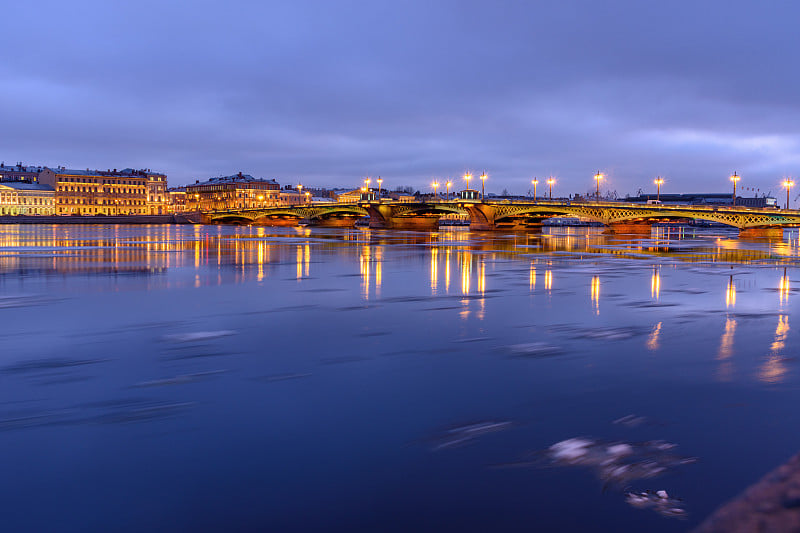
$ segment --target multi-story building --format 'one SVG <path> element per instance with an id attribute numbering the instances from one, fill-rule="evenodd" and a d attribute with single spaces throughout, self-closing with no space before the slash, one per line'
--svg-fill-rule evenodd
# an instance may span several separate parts
<path id="1" fill-rule="evenodd" d="M 45 167 L 39 175 L 39 183 L 52 187 L 55 191 L 55 210 L 57 215 L 122 215 L 147 213 L 147 177 L 136 173 L 119 172 L 115 169 L 106 171 L 90 170 L 76 170 L 59 167 L 53 168 Z"/>
<path id="2" fill-rule="evenodd" d="M 186 201 L 187 195 L 185 187 L 178 187 L 167 190 L 168 198 L 168 202 L 167 213 L 181 213 L 188 210 Z"/>
<path id="3" fill-rule="evenodd" d="M 186 186 L 186 206 L 188 211 L 206 211 L 249 208 L 268 207 L 278 205 L 279 201 L 279 184 L 273 179 L 267 180 L 240 173 L 234 175 L 214 178 Z"/>
<path id="4" fill-rule="evenodd" d="M 53 215 L 55 211 L 55 193 L 53 188 L 36 183 L 17 181 L 0 183 L 0 215 Z"/>
<path id="5" fill-rule="evenodd" d="M 40 174 L 44 168 L 40 166 L 26 166 L 19 163 L 17 165 L 7 166 L 4 163 L 0 162 L 0 181 L 22 181 L 36 183 Z"/>
<path id="6" fill-rule="evenodd" d="M 167 192 L 167 177 L 164 173 L 153 172 L 149 169 L 136 170 L 131 168 L 126 168 L 120 173 L 133 176 L 145 177 L 147 181 L 146 213 L 151 215 L 162 214 L 166 214 L 168 209 L 169 200 Z"/>
<path id="7" fill-rule="evenodd" d="M 279 205 L 286 206 L 296 205 L 301 204 L 310 200 L 310 193 L 301 193 L 300 191 L 289 188 L 285 188 L 279 192 Z"/>

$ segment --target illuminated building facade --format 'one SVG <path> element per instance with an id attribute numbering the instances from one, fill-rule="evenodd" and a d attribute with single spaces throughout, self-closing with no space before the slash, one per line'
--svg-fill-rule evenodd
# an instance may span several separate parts
<path id="1" fill-rule="evenodd" d="M 138 171 L 121 171 L 75 170 L 62 167 L 53 168 L 45 167 L 39 175 L 39 183 L 52 187 L 55 191 L 55 210 L 57 215 L 114 215 L 147 214 L 147 177 Z"/>
<path id="2" fill-rule="evenodd" d="M 55 211 L 55 191 L 50 187 L 36 183 L 18 181 L 0 183 L 0 215 L 53 215 Z"/>
<path id="3" fill-rule="evenodd" d="M 167 211 L 170 213 L 180 213 L 188 211 L 186 200 L 187 195 L 185 187 L 178 187 L 178 188 L 167 189 L 168 201 Z"/>
<path id="4" fill-rule="evenodd" d="M 167 177 L 165 174 L 152 172 L 149 169 L 142 172 L 147 179 L 147 199 L 146 201 L 147 213 L 152 215 L 161 214 L 165 214 L 168 212 L 169 200 L 169 196 L 167 192 Z"/>
<path id="5" fill-rule="evenodd" d="M 231 209 L 270 207 L 279 205 L 279 184 L 273 179 L 267 180 L 240 173 L 234 175 L 214 178 L 186 186 L 186 207 L 188 211 L 209 211 Z"/>

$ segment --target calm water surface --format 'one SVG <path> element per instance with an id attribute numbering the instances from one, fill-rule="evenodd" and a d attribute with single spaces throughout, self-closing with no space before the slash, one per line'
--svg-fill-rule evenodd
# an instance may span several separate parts
<path id="1" fill-rule="evenodd" d="M 0 454 L 3 458 L 3 521 L 6 531 L 145 531 L 149 530 L 302 531 L 685 531 L 800 449 L 800 367 L 797 359 L 798 235 L 788 232 L 780 242 L 738 241 L 732 233 L 660 228 L 649 238 L 603 235 L 588 229 L 552 230 L 544 235 L 473 233 L 458 229 L 429 233 L 331 229 L 175 226 L 0 226 L 0 306 L 3 350 L 0 359 Z M 626 491 L 665 490 L 687 514 L 684 520 L 626 503 Z"/>

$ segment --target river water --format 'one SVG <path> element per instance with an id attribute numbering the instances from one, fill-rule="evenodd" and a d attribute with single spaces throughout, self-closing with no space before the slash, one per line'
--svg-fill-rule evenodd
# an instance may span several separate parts
<path id="1" fill-rule="evenodd" d="M 0 225 L 0 305 L 3 350 L 0 359 L 0 446 L 4 529 L 8 531 L 235 531 L 685 531 L 800 449 L 798 338 L 798 234 L 789 232 L 778 242 L 739 241 L 733 232 L 658 227 L 650 238 L 604 235 L 594 228 L 549 229 L 543 235 L 472 233 L 460 227 L 433 233 L 367 230 L 204 226 L 29 226 Z"/>

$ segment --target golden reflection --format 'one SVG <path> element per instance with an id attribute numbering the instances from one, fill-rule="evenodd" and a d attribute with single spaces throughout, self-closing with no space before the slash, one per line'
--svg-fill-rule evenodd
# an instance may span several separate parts
<path id="1" fill-rule="evenodd" d="M 262 243 L 258 243 L 257 252 L 257 264 L 258 266 L 257 281 L 262 281 L 264 277 L 264 261 L 265 243 L 261 242 Z"/>
<path id="2" fill-rule="evenodd" d="M 477 287 L 478 292 L 482 294 L 485 292 L 485 263 L 483 258 L 481 258 L 478 264 Z"/>
<path id="3" fill-rule="evenodd" d="M 310 271 L 310 266 L 311 248 L 309 244 L 305 244 L 304 249 L 304 275 L 308 278 Z"/>
<path id="4" fill-rule="evenodd" d="M 438 285 L 438 249 L 434 247 L 435 248 L 431 248 L 431 259 L 430 278 L 431 294 L 436 296 Z"/>
<path id="5" fill-rule="evenodd" d="M 549 292 L 552 288 L 552 271 L 548 269 L 548 270 L 545 271 L 545 278 L 544 282 L 545 290 Z"/>
<path id="6" fill-rule="evenodd" d="M 297 245 L 296 250 L 296 276 L 297 280 L 301 280 L 303 276 L 303 251 L 301 245 Z"/>
<path id="7" fill-rule="evenodd" d="M 758 376 L 761 381 L 765 383 L 775 384 L 784 380 L 787 370 L 783 357 L 780 353 L 784 350 L 789 330 L 788 315 L 781 314 L 779 318 L 778 324 L 776 328 L 774 340 L 770 347 L 770 353 L 761 368 Z"/>
<path id="8" fill-rule="evenodd" d="M 536 272 L 535 263 L 531 262 L 529 278 L 529 282 L 530 290 L 531 291 L 535 290 L 536 282 Z"/>
<path id="9" fill-rule="evenodd" d="M 380 297 L 381 292 L 382 280 L 382 273 L 383 251 L 383 246 L 377 246 L 375 252 L 375 293 L 376 297 Z"/>
<path id="10" fill-rule="evenodd" d="M 451 250 L 447 247 L 445 254 L 445 290 L 447 294 L 449 294 L 450 280 L 450 258 Z"/>
<path id="11" fill-rule="evenodd" d="M 660 349 L 660 335 L 662 326 L 662 322 L 660 322 L 654 326 L 652 331 L 648 338 L 646 345 L 648 349 L 654 351 Z"/>
<path id="12" fill-rule="evenodd" d="M 593 276 L 591 282 L 590 295 L 592 304 L 596 312 L 599 316 L 599 307 L 600 285 L 600 280 L 599 276 Z"/>
<path id="13" fill-rule="evenodd" d="M 735 307 L 736 301 L 736 287 L 732 276 L 731 274 L 726 290 L 726 307 Z"/>
<path id="14" fill-rule="evenodd" d="M 656 300 L 659 300 L 660 294 L 660 272 L 658 269 L 654 269 L 651 279 L 651 297 Z"/>
<path id="15" fill-rule="evenodd" d="M 783 274 L 779 282 L 779 297 L 781 306 L 788 301 L 788 297 L 790 290 L 790 284 L 789 279 L 787 275 L 787 270 L 788 269 L 784 268 Z"/>
<path id="16" fill-rule="evenodd" d="M 461 282 L 462 294 L 469 294 L 470 290 L 471 275 L 472 267 L 472 260 L 471 253 L 467 251 L 464 251 L 461 256 Z"/>
<path id="17" fill-rule="evenodd" d="M 365 300 L 369 299 L 370 269 L 371 252 L 369 244 L 361 247 L 360 264 L 360 272 L 362 280 L 362 295 Z"/>
<path id="18" fill-rule="evenodd" d="M 733 373 L 733 366 L 730 359 L 733 353 L 733 345 L 735 332 L 737 324 L 736 320 L 732 318 L 727 318 L 724 331 L 721 340 L 717 358 L 721 362 L 716 376 L 723 381 L 729 381 Z"/>

